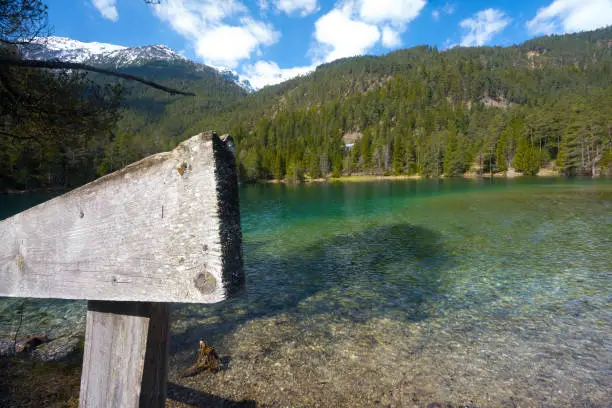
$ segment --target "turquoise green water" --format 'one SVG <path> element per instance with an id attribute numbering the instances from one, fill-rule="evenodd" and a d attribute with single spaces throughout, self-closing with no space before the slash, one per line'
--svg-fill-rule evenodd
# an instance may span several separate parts
<path id="1" fill-rule="evenodd" d="M 251 399 L 259 403 L 292 406 L 423 406 L 433 402 L 485 406 L 612 406 L 612 251 L 612 181 L 606 180 L 526 179 L 496 180 L 395 181 L 290 185 L 258 185 L 241 187 L 241 201 L 247 291 L 242 297 L 214 305 L 175 305 L 170 380 L 232 400 Z M 83 324 L 83 304 L 72 302 L 26 301 L 26 330 L 60 332 Z M 216 346 L 226 367 L 217 374 L 181 380 L 175 374 L 193 363 L 194 351 L 200 337 Z M 0 300 L 0 338 L 14 329 L 17 300 Z"/>

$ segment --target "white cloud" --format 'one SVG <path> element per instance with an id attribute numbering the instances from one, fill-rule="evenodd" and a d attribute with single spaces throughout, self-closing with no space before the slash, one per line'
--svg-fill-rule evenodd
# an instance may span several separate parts
<path id="1" fill-rule="evenodd" d="M 456 8 L 454 3 L 446 3 L 442 8 L 436 9 L 432 11 L 432 18 L 437 21 L 443 15 L 441 14 L 450 15 L 454 14 Z"/>
<path id="2" fill-rule="evenodd" d="M 235 68 L 243 64 L 238 70 L 256 88 L 280 82 L 312 71 L 318 64 L 349 56 L 361 55 L 369 51 L 378 43 L 387 48 L 395 48 L 401 45 L 401 36 L 406 30 L 408 24 L 418 16 L 426 4 L 426 0 L 342 0 L 331 10 L 316 21 L 313 36 L 313 45 L 309 51 L 312 65 L 290 68 L 280 68 L 276 62 L 261 60 L 254 63 L 244 62 L 262 54 L 262 47 L 273 44 L 280 39 L 280 33 L 267 23 L 253 18 L 241 0 L 165 0 L 154 7 L 155 14 L 190 42 L 197 55 L 209 65 Z M 319 6 L 318 0 L 257 0 L 261 16 L 272 9 L 288 14 L 298 13 L 302 16 L 316 12 Z"/>
<path id="3" fill-rule="evenodd" d="M 200 14 L 205 20 L 212 21 L 217 21 L 237 13 L 246 13 L 248 10 L 243 4 L 235 0 L 214 1 L 206 0 L 204 1 L 189 1 L 184 3 L 191 3 L 200 9 Z"/>
<path id="4" fill-rule="evenodd" d="M 116 7 L 116 0 L 92 0 L 93 5 L 96 7 L 103 17 L 114 22 L 118 20 L 118 11 Z"/>
<path id="5" fill-rule="evenodd" d="M 318 8 L 317 0 L 275 0 L 274 2 L 276 9 L 289 15 L 295 12 L 300 12 L 300 16 L 305 16 L 314 12 L 319 9 Z"/>
<path id="6" fill-rule="evenodd" d="M 399 47 L 401 43 L 400 33 L 388 26 L 384 26 L 382 30 L 382 43 L 386 48 L 390 48 Z"/>
<path id="7" fill-rule="evenodd" d="M 236 66 L 240 60 L 249 59 L 252 53 L 256 50 L 259 45 L 272 45 L 277 39 L 275 33 L 268 28 L 265 24 L 251 20 L 240 26 L 220 25 L 205 32 L 198 39 L 195 48 L 196 54 L 203 57 L 210 64 L 226 66 L 232 68 Z"/>
<path id="8" fill-rule="evenodd" d="M 490 8 L 478 12 L 471 18 L 465 19 L 459 23 L 460 27 L 468 32 L 461 38 L 461 46 L 478 46 L 483 45 L 490 41 L 492 37 L 500 32 L 508 25 L 511 20 L 500 10 Z"/>
<path id="9" fill-rule="evenodd" d="M 315 24 L 315 39 L 322 46 L 322 50 L 325 55 L 323 59 L 326 62 L 341 58 L 363 54 L 377 43 L 380 38 L 380 32 L 376 25 L 370 24 L 360 21 L 352 19 L 348 8 L 344 9 L 334 9 L 319 19 Z"/>
<path id="10" fill-rule="evenodd" d="M 540 34 L 567 33 L 597 29 L 612 24 L 612 0 L 555 0 L 546 7 L 540 8 L 534 18 L 526 23 L 527 28 L 531 34 Z"/>
<path id="11" fill-rule="evenodd" d="M 267 85 L 277 84 L 300 75 L 305 75 L 313 71 L 316 67 L 315 65 L 282 69 L 274 61 L 258 61 L 254 64 L 246 66 L 241 75 L 243 78 L 247 79 L 254 88 L 259 89 Z"/>
<path id="12" fill-rule="evenodd" d="M 302 75 L 314 70 L 316 65 L 341 58 L 365 54 L 378 43 L 387 48 L 395 48 L 401 45 L 401 35 L 406 29 L 408 24 L 418 16 L 426 4 L 426 0 L 341 0 L 336 6 L 316 21 L 313 37 L 314 43 L 309 52 L 312 58 L 312 65 L 285 69 L 279 67 L 274 61 L 259 61 L 244 68 L 242 74 L 256 88 L 281 82 L 298 75 Z M 275 8 L 288 14 L 299 11 L 304 15 L 316 9 L 318 3 L 314 0 L 273 0 Z"/>
<path id="13" fill-rule="evenodd" d="M 241 60 L 249 59 L 253 53 L 260 54 L 260 46 L 268 46 L 278 41 L 280 34 L 269 25 L 263 22 L 255 20 L 248 15 L 248 10 L 243 4 L 236 0 L 217 1 L 213 0 L 166 0 L 155 6 L 155 13 L 163 21 L 167 22 L 178 33 L 190 41 L 197 55 L 210 65 L 221 65 L 233 68 L 237 66 Z"/>
<path id="14" fill-rule="evenodd" d="M 426 0 L 345 0 L 319 19 L 315 24 L 315 31 L 314 36 L 316 43 L 311 52 L 316 58 L 328 62 L 339 58 L 364 54 L 380 41 L 385 48 L 393 48 L 401 45 L 401 34 L 406 30 L 408 23 L 416 18 L 426 4 Z"/>
<path id="15" fill-rule="evenodd" d="M 417 17 L 426 4 L 426 0 L 361 0 L 358 6 L 359 11 L 359 15 L 364 21 L 378 24 L 386 22 L 390 22 L 397 27 L 402 27 Z"/>

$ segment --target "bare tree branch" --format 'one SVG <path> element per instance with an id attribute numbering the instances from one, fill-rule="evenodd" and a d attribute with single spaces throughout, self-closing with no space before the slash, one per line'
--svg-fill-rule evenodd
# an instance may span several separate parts
<path id="1" fill-rule="evenodd" d="M 29 43 L 35 38 L 49 33 L 47 6 L 40 0 L 0 0 L 0 42 L 7 44 L 16 44 Z"/>
<path id="2" fill-rule="evenodd" d="M 31 39 L 22 41 L 11 41 L 5 40 L 0 38 L 0 43 L 8 45 L 26 45 L 31 43 L 32 41 Z"/>
<path id="3" fill-rule="evenodd" d="M 99 73 L 105 75 L 113 76 L 128 80 L 136 81 L 157 89 L 168 93 L 172 95 L 177 95 L 195 96 L 195 93 L 177 90 L 162 85 L 133 75 L 117 72 L 80 63 L 71 62 L 53 61 L 29 60 L 10 59 L 5 57 L 0 57 L 0 66 L 15 66 L 31 68 L 56 69 L 67 69 L 84 70 Z"/>

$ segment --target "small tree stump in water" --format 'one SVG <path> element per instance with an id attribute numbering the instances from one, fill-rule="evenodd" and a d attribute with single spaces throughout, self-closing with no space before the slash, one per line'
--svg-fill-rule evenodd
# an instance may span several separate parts
<path id="1" fill-rule="evenodd" d="M 180 375 L 183 377 L 187 377 L 194 376 L 204 371 L 217 372 L 220 367 L 220 360 L 218 355 L 213 347 L 208 345 L 202 340 L 200 340 L 200 347 L 197 360 L 195 364 L 186 370 Z"/>

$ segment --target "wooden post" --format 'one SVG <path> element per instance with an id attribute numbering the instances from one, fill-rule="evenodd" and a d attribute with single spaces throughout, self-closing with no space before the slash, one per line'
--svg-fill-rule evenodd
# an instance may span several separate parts
<path id="1" fill-rule="evenodd" d="M 170 302 L 214 303 L 240 292 L 244 279 L 243 274 L 238 189 L 233 144 L 230 136 L 219 138 L 213 131 L 190 138 L 172 151 L 151 156 L 54 199 L 0 222 L 0 296 L 88 299 L 85 350 L 81 382 L 80 407 L 163 407 L 165 403 L 170 320 L 169 315 Z"/>
<path id="2" fill-rule="evenodd" d="M 169 303 L 88 301 L 85 346 L 79 403 L 79 407 L 149 407 L 156 408 L 165 406 L 167 373 L 167 356 L 169 340 Z"/>

